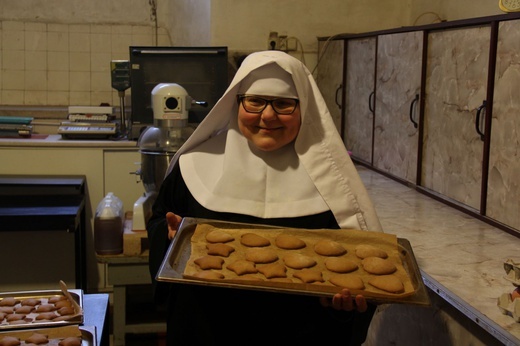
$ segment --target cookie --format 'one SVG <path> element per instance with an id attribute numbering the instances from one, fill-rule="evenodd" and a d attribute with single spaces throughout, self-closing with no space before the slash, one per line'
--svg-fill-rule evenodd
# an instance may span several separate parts
<path id="1" fill-rule="evenodd" d="M 35 309 L 35 312 L 39 313 L 44 312 L 48 312 L 57 310 L 57 309 L 54 304 L 43 304 L 39 306 Z"/>
<path id="2" fill-rule="evenodd" d="M 314 266 L 318 263 L 312 258 L 301 254 L 295 253 L 291 253 L 286 255 L 285 255 L 283 259 L 284 263 L 289 267 L 294 269 L 298 269 L 309 268 Z"/>
<path id="3" fill-rule="evenodd" d="M 225 260 L 220 257 L 208 255 L 206 256 L 200 257 L 194 260 L 194 263 L 198 265 L 201 269 L 205 270 L 210 269 L 222 269 L 222 266 Z"/>
<path id="4" fill-rule="evenodd" d="M 358 267 L 357 263 L 347 258 L 341 257 L 331 257 L 326 259 L 324 263 L 327 269 L 330 271 L 338 273 L 348 273 L 354 271 L 358 269 Z"/>
<path id="5" fill-rule="evenodd" d="M 0 300 L 0 306 L 8 306 L 12 307 L 21 302 L 19 301 L 21 300 L 11 297 L 7 297 Z"/>
<path id="6" fill-rule="evenodd" d="M 258 268 L 258 271 L 263 274 L 266 278 L 270 279 L 275 278 L 284 278 L 288 275 L 286 275 L 287 269 L 284 265 L 278 262 L 277 262 L 265 265 Z"/>
<path id="7" fill-rule="evenodd" d="M 233 241 L 235 238 L 228 233 L 220 230 L 216 230 L 209 232 L 206 236 L 206 240 L 210 243 L 225 243 Z"/>
<path id="8" fill-rule="evenodd" d="M 274 250 L 265 248 L 250 248 L 246 250 L 245 255 L 245 259 L 252 262 L 262 264 L 275 262 L 275 261 L 279 259 L 277 254 Z"/>
<path id="9" fill-rule="evenodd" d="M 19 320 L 23 320 L 26 316 L 26 314 L 20 314 L 14 313 L 12 314 L 8 314 L 5 319 L 6 319 L 7 322 L 17 321 Z"/>
<path id="10" fill-rule="evenodd" d="M 343 255 L 347 253 L 347 251 L 342 245 L 337 242 L 327 239 L 322 239 L 317 242 L 314 246 L 314 251 L 318 254 L 324 256 L 339 256 Z"/>
<path id="11" fill-rule="evenodd" d="M 39 316 L 36 316 L 36 320 L 52 320 L 57 317 L 58 317 L 57 313 L 53 311 L 54 312 L 44 312 L 37 315 Z"/>
<path id="12" fill-rule="evenodd" d="M 32 298 L 28 298 L 23 300 L 19 303 L 23 306 L 31 306 L 33 307 L 37 305 L 41 304 L 41 300 L 40 299 Z"/>
<path id="13" fill-rule="evenodd" d="M 398 270 L 394 263 L 387 259 L 383 259 L 378 257 L 368 257 L 363 259 L 361 263 L 364 270 L 371 274 L 379 275 L 383 275 L 390 274 Z"/>
<path id="14" fill-rule="evenodd" d="M 0 337 L 0 345 L 3 346 L 16 346 L 21 345 L 21 342 L 19 338 L 11 336 L 3 336 L 5 337 Z"/>
<path id="15" fill-rule="evenodd" d="M 297 271 L 292 275 L 305 283 L 307 283 L 324 282 L 321 271 L 310 269 L 304 269 Z"/>
<path id="16" fill-rule="evenodd" d="M 297 237 L 292 235 L 284 234 L 280 234 L 275 238 L 275 242 L 276 246 L 282 249 L 291 250 L 304 248 L 307 245 L 304 241 Z"/>
<path id="17" fill-rule="evenodd" d="M 246 233 L 241 236 L 241 244 L 248 247 L 265 247 L 271 245 L 270 240 L 267 239 L 254 233 Z"/>
<path id="18" fill-rule="evenodd" d="M 383 275 L 381 276 L 376 276 L 369 279 L 368 283 L 373 286 L 379 289 L 392 293 L 400 293 L 404 291 L 404 286 L 402 281 L 397 277 L 393 275 Z"/>
<path id="19" fill-rule="evenodd" d="M 357 246 L 356 245 L 355 252 L 356 256 L 362 259 L 369 257 L 377 257 L 385 259 L 388 257 L 388 254 L 383 250 L 375 246 L 367 244 L 361 244 Z"/>
<path id="20" fill-rule="evenodd" d="M 229 245 L 221 243 L 214 243 L 212 244 L 207 244 L 206 247 L 208 251 L 208 255 L 221 256 L 225 257 L 229 257 L 230 254 L 235 251 L 235 248 Z"/>
<path id="21" fill-rule="evenodd" d="M 356 290 L 363 290 L 365 287 L 364 283 L 360 276 L 353 274 L 341 275 L 337 274 L 339 275 L 334 275 L 330 277 L 329 282 L 336 286 Z"/>
<path id="22" fill-rule="evenodd" d="M 49 342 L 48 337 L 49 336 L 42 334 L 34 332 L 31 336 L 24 340 L 27 345 L 28 343 L 39 344 L 46 344 Z"/>
<path id="23" fill-rule="evenodd" d="M 79 337 L 68 337 L 60 341 L 58 345 L 61 346 L 81 346 L 82 342 L 81 338 Z"/>
<path id="24" fill-rule="evenodd" d="M 195 273 L 193 276 L 198 278 L 207 279 L 223 279 L 224 277 L 225 276 L 221 273 L 215 272 L 211 270 L 206 270 L 204 271 Z"/>
<path id="25" fill-rule="evenodd" d="M 30 306 L 26 305 L 24 306 L 17 306 L 14 311 L 19 314 L 28 314 L 32 312 L 35 309 L 34 306 Z"/>
<path id="26" fill-rule="evenodd" d="M 54 304 L 57 309 L 59 309 L 63 307 L 72 307 L 72 303 L 68 300 L 62 300 L 55 303 Z"/>
<path id="27" fill-rule="evenodd" d="M 227 268 L 228 269 L 234 272 L 238 275 L 250 274 L 254 274 L 258 272 L 257 267 L 256 269 L 255 263 L 248 261 L 239 259 L 228 265 Z"/>

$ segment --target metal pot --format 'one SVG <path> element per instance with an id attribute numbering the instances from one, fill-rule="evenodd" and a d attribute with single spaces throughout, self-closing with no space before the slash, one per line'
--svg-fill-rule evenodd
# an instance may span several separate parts
<path id="1" fill-rule="evenodd" d="M 158 192 L 166 173 L 169 164 L 175 153 L 173 152 L 143 151 L 141 151 L 141 166 L 140 175 L 146 192 Z"/>

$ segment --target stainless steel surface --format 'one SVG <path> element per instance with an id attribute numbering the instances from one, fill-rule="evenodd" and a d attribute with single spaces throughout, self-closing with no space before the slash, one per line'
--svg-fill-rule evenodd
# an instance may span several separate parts
<path id="1" fill-rule="evenodd" d="M 43 322 L 37 321 L 28 321 L 22 324 L 9 324 L 3 321 L 0 321 L 0 331 L 5 330 L 11 330 L 39 327 L 48 327 L 53 326 L 53 327 L 77 324 L 83 323 L 83 316 L 81 313 L 74 316 L 74 319 L 65 321 L 47 321 Z M 11 297 L 20 300 L 32 298 L 39 299 L 43 299 L 47 300 L 52 297 L 59 296 L 63 296 L 62 290 L 44 290 L 42 291 L 30 291 L 8 292 L 4 292 L 0 293 L 0 300 Z M 83 306 L 83 291 L 80 289 L 70 289 L 69 292 L 76 303 L 82 308 Z M 27 318 L 31 316 L 31 314 L 27 314 Z"/>
<path id="2" fill-rule="evenodd" d="M 171 160 L 175 153 L 165 152 L 149 152 L 141 151 L 141 179 L 144 186 L 146 192 L 158 192 L 164 178 L 166 171 Z"/>
<path id="3" fill-rule="evenodd" d="M 242 282 L 221 280 L 199 280 L 182 277 L 191 253 L 191 237 L 198 223 L 208 223 L 219 227 L 236 228 L 279 228 L 266 225 L 245 224 L 193 218 L 184 218 L 174 239 L 170 245 L 157 275 L 157 280 L 166 282 L 238 288 L 318 296 L 328 296 L 341 289 L 337 287 L 311 284 L 299 284 L 298 290 L 292 285 L 273 283 L 246 281 Z M 409 275 L 415 290 L 410 296 L 393 298 L 389 295 L 374 295 L 367 291 L 363 293 L 368 300 L 384 303 L 400 303 L 429 306 L 430 300 L 409 242 L 405 239 L 398 238 L 399 252 L 405 269 Z"/>

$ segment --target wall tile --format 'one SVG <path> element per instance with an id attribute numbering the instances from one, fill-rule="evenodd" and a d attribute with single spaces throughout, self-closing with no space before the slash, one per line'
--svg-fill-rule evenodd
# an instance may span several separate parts
<path id="1" fill-rule="evenodd" d="M 47 55 L 47 69 L 50 71 L 68 71 L 70 70 L 69 63 L 69 53 L 67 52 L 54 52 L 50 51 Z"/>
<path id="2" fill-rule="evenodd" d="M 69 74 L 70 74 L 68 70 L 64 71 L 48 71 L 48 90 L 51 91 L 55 91 L 68 92 L 70 87 L 69 78 Z"/>
<path id="3" fill-rule="evenodd" d="M 5 105 L 23 105 L 24 103 L 24 91 L 22 90 L 2 90 L 2 103 Z"/>
<path id="4" fill-rule="evenodd" d="M 25 90 L 30 92 L 35 91 L 47 91 L 47 71 L 25 71 Z"/>
<path id="5" fill-rule="evenodd" d="M 21 70 L 4 70 L 3 72 L 2 89 L 5 90 L 23 91 L 25 88 L 25 71 Z"/>
<path id="6" fill-rule="evenodd" d="M 12 70 L 23 70 L 25 67 L 25 54 L 23 50 L 6 50 L 5 48 L 2 52 L 2 69 L 7 71 Z"/>
<path id="7" fill-rule="evenodd" d="M 25 70 L 28 71 L 46 71 L 48 66 L 47 61 L 47 52 L 45 51 L 37 51 L 33 52 L 27 52 L 25 55 Z"/>

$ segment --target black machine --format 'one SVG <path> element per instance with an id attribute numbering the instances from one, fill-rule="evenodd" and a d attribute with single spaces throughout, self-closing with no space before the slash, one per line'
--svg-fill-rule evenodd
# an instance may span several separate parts
<path id="1" fill-rule="evenodd" d="M 200 123 L 224 93 L 228 86 L 228 54 L 227 47 L 178 47 L 130 46 L 130 62 L 131 110 L 132 128 L 130 135 L 132 139 L 137 139 L 142 131 L 148 126 L 153 125 L 154 117 L 151 102 L 151 94 L 154 87 L 160 83 L 176 83 L 183 86 L 194 99 L 206 102 L 208 107 L 194 107 L 189 110 L 188 123 L 196 124 Z"/>

